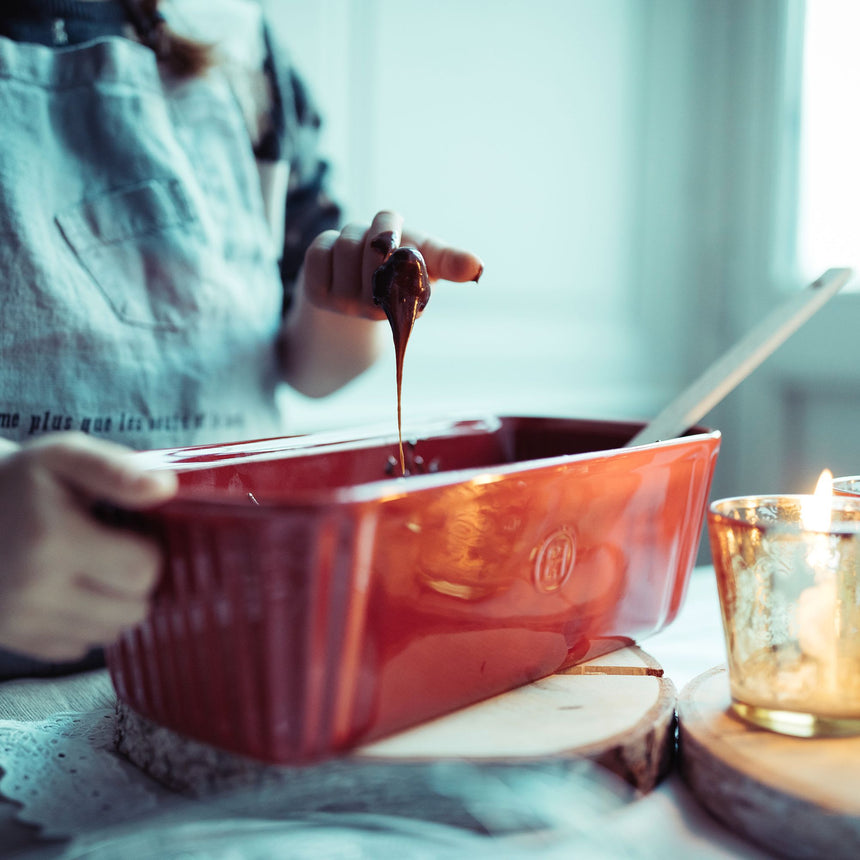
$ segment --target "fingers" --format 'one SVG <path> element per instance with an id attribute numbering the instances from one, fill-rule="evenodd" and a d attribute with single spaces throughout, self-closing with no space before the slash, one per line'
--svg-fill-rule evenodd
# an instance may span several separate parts
<path id="1" fill-rule="evenodd" d="M 361 301 L 363 289 L 361 274 L 366 243 L 367 230 L 365 226 L 358 224 L 348 224 L 343 229 L 338 240 L 333 247 L 332 260 L 332 279 L 330 287 L 331 294 L 340 307 L 349 307 L 350 303 L 357 304 Z"/>
<path id="2" fill-rule="evenodd" d="M 11 642 L 5 642 L 6 647 L 35 659 L 52 662 L 67 662 L 81 659 L 89 652 L 90 648 L 82 645 L 76 639 L 68 639 L 60 635 L 53 634 L 46 636 L 39 635 L 33 631 L 25 631 L 22 636 Z"/>
<path id="3" fill-rule="evenodd" d="M 318 235 L 311 244 L 305 254 L 303 268 L 303 280 L 305 292 L 312 304 L 321 307 L 325 307 L 331 292 L 331 288 L 333 268 L 333 249 L 340 236 L 338 230 L 328 230 Z"/>
<path id="4" fill-rule="evenodd" d="M 384 260 L 388 252 L 399 246 L 403 219 L 396 213 L 384 211 L 377 214 L 370 226 L 354 223 L 348 224 L 340 231 L 326 231 L 316 238 L 305 255 L 304 282 L 307 295 L 314 305 L 348 315 L 379 319 L 385 315 L 372 303 L 372 274 Z"/>
<path id="5" fill-rule="evenodd" d="M 24 561 L 26 569 L 16 582 L 6 582 L 0 611 L 0 644 L 41 659 L 68 660 L 82 656 L 93 647 L 109 645 L 124 631 L 143 621 L 148 612 L 149 598 L 157 582 L 160 562 L 156 547 L 140 537 L 87 524 L 82 517 L 69 516 L 62 535 L 46 536 Z"/>
<path id="6" fill-rule="evenodd" d="M 60 660 L 77 658 L 96 645 L 107 645 L 125 629 L 140 622 L 147 613 L 148 601 L 160 575 L 161 555 L 156 544 L 142 535 L 109 527 L 90 516 L 91 497 L 97 497 L 135 508 L 162 500 L 175 490 L 176 476 L 143 471 L 134 464 L 132 451 L 82 435 L 64 434 L 34 442 L 0 460 L 0 627 L 0 645 L 42 659 Z"/>
<path id="7" fill-rule="evenodd" d="M 401 242 L 403 226 L 403 217 L 397 213 L 389 211 L 380 211 L 374 218 L 367 232 L 363 248 L 363 261 L 361 275 L 363 299 L 372 303 L 372 277 L 374 272 L 384 261 L 391 252 L 400 246 Z"/>
<path id="8" fill-rule="evenodd" d="M 82 588 L 93 594 L 120 601 L 145 601 L 155 588 L 160 571 L 161 555 L 154 541 L 130 532 L 103 526 L 87 521 L 84 526 L 93 545 L 98 547 L 98 551 L 89 553 L 75 581 Z"/>
<path id="9" fill-rule="evenodd" d="M 82 581 L 64 593 L 62 604 L 43 604 L 41 608 L 42 637 L 47 643 L 57 638 L 62 640 L 82 654 L 94 647 L 110 645 L 125 631 L 142 622 L 146 617 L 149 605 L 146 596 L 127 598 L 106 595 Z M 39 626 L 29 632 L 32 641 Z"/>
<path id="10" fill-rule="evenodd" d="M 431 281 L 442 279 L 454 282 L 478 281 L 483 272 L 483 263 L 477 256 L 470 252 L 452 247 L 434 238 L 412 231 L 406 231 L 403 236 L 403 244 L 413 244 L 421 253 L 425 260 Z"/>
<path id="11" fill-rule="evenodd" d="M 374 305 L 372 297 L 372 276 L 388 254 L 402 244 L 408 244 L 418 248 L 425 260 L 431 280 L 443 279 L 456 282 L 477 281 L 484 269 L 481 260 L 470 252 L 451 247 L 436 239 L 412 230 L 404 231 L 402 216 L 392 211 L 384 210 L 377 213 L 369 227 L 353 223 L 347 225 L 340 231 L 327 231 L 319 235 L 310 246 L 305 256 L 303 281 L 307 297 L 314 305 L 348 315 L 377 319 L 385 317 L 382 310 Z"/>
<path id="12" fill-rule="evenodd" d="M 132 451 L 119 445 L 78 433 L 66 433 L 59 436 L 46 437 L 21 450 L 20 456 L 33 460 L 70 486 L 90 496 L 132 508 L 146 507 L 166 500 L 175 494 L 177 483 L 176 476 L 170 472 L 145 470 L 136 465 Z"/>
<path id="13" fill-rule="evenodd" d="M 145 619 L 148 611 L 147 599 L 124 600 L 109 598 L 81 587 L 64 593 L 65 601 L 61 606 L 50 607 L 24 604 L 14 620 L 4 628 L 3 645 L 41 660 L 72 660 L 80 658 L 93 648 L 109 646 L 125 631 L 131 629 Z"/>
<path id="14" fill-rule="evenodd" d="M 304 262 L 303 282 L 306 296 L 314 306 L 341 314 L 379 320 L 383 315 L 368 298 L 362 280 L 364 252 L 368 230 L 363 226 L 351 224 L 339 231 L 326 231 L 317 237 L 306 252 Z"/>

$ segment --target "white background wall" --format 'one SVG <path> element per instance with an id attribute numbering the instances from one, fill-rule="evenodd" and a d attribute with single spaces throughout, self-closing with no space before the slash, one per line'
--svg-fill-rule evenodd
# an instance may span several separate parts
<path id="1" fill-rule="evenodd" d="M 649 415 L 665 393 L 649 371 L 652 334 L 641 329 L 629 297 L 637 287 L 642 125 L 641 82 L 646 5 L 637 0 L 500 2 L 341 0 L 313 3 L 271 0 L 285 39 L 317 93 L 328 123 L 326 145 L 335 166 L 336 185 L 352 219 L 365 220 L 380 208 L 396 208 L 420 228 L 477 251 L 485 260 L 486 271 L 479 285 L 440 283 L 408 346 L 404 381 L 404 417 L 473 410 L 632 417 Z M 291 397 L 293 421 L 309 426 L 394 416 L 393 349 L 391 357 L 340 395 L 319 404 Z"/>
<path id="2" fill-rule="evenodd" d="M 478 251 L 487 268 L 479 286 L 440 284 L 406 351 L 404 420 L 474 410 L 627 418 L 648 418 L 809 274 L 798 261 L 800 102 L 805 3 L 801 0 L 592 0 L 267 0 L 298 63 L 312 82 L 327 119 L 326 145 L 350 217 L 365 221 L 380 207 L 396 208 L 423 228 Z M 704 420 L 724 432 L 713 495 L 809 490 L 822 466 L 860 474 L 860 349 L 860 296 L 840 296 Z M 392 354 L 344 392 L 320 403 L 289 397 L 295 430 L 394 419 L 394 375 Z M 851 128 L 836 120 L 831 133 L 851 140 Z M 846 91 L 842 102 L 851 106 L 857 95 Z"/>

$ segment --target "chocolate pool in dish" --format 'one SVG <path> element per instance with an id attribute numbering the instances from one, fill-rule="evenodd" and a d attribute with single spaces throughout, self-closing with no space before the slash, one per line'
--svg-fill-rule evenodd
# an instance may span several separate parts
<path id="1" fill-rule="evenodd" d="M 672 621 L 680 606 L 695 558 L 720 435 L 703 430 L 660 443 L 624 448 L 641 425 L 538 417 L 487 417 L 404 428 L 414 443 L 406 454 L 433 467 L 412 472 L 408 482 L 387 478 L 388 459 L 397 451 L 397 434 L 334 433 L 141 453 L 147 467 L 175 469 L 180 482 L 179 496 L 151 511 L 126 515 L 135 526 L 156 536 L 166 561 L 148 618 L 108 650 L 108 663 L 118 696 L 144 718 L 216 747 L 273 763 L 312 761 L 341 752 L 648 637 Z"/>
<path id="2" fill-rule="evenodd" d="M 406 346 L 416 319 L 429 302 L 431 291 L 426 265 L 422 255 L 416 248 L 405 246 L 390 250 L 390 242 L 394 240 L 392 234 L 383 234 L 371 243 L 373 248 L 386 255 L 384 261 L 373 273 L 373 300 L 385 313 L 391 328 L 395 347 L 398 433 L 401 474 L 407 474 L 402 441 L 402 418 L 401 411 L 403 366 Z"/>

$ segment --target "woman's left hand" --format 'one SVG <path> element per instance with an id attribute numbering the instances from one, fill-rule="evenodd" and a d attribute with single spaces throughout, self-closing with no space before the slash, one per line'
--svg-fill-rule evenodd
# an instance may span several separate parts
<path id="1" fill-rule="evenodd" d="M 404 229 L 402 216 L 394 212 L 380 211 L 369 226 L 349 224 L 340 231 L 326 231 L 317 237 L 306 252 L 304 264 L 303 285 L 306 297 L 315 307 L 351 316 L 377 320 L 385 318 L 383 310 L 372 302 L 372 276 L 389 252 L 404 244 L 417 248 L 424 258 L 431 282 L 440 279 L 456 282 L 478 281 L 484 266 L 476 255 L 453 247 L 412 229 Z"/>

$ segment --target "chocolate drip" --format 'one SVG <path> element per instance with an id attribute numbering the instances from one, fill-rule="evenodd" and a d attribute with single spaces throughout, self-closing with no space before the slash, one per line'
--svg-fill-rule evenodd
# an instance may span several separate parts
<path id="1" fill-rule="evenodd" d="M 386 256 L 383 263 L 373 273 L 373 302 L 383 309 L 391 327 L 395 348 L 397 399 L 397 418 L 401 474 L 406 474 L 402 437 L 401 404 L 403 363 L 407 343 L 416 318 L 428 303 L 431 291 L 425 262 L 419 250 L 408 246 L 392 249 L 394 238 L 391 234 L 381 234 L 370 244 Z"/>

